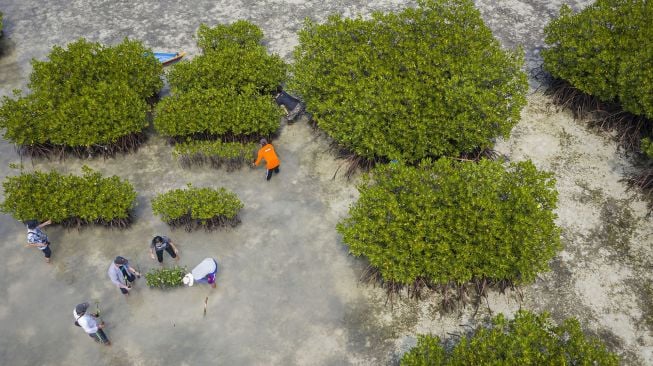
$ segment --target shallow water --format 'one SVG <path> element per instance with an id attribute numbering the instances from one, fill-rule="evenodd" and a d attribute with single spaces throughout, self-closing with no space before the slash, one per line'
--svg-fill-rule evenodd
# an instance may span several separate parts
<path id="1" fill-rule="evenodd" d="M 263 178 L 264 171 L 245 168 L 234 172 L 198 168 L 181 169 L 171 156 L 171 148 L 155 135 L 136 153 L 111 159 L 48 161 L 23 161 L 26 170 L 49 169 L 79 174 L 83 163 L 108 175 L 116 174 L 131 181 L 138 192 L 135 224 L 127 231 L 91 227 L 75 232 L 56 227 L 46 228 L 53 244 L 53 265 L 44 265 L 40 253 L 23 247 L 24 227 L 5 214 L 0 222 L 0 247 L 6 257 L 0 271 L 0 363 L 7 365 L 66 365 L 85 364 L 108 365 L 200 365 L 385 364 L 395 362 L 400 352 L 413 342 L 415 333 L 429 331 L 445 335 L 463 321 L 456 314 L 444 317 L 408 301 L 392 309 L 384 305 L 383 293 L 357 282 L 364 264 L 348 255 L 333 227 L 357 196 L 354 182 L 332 177 L 342 162 L 334 160 L 322 138 L 316 137 L 304 123 L 284 127 L 275 145 L 282 161 L 281 172 L 268 183 Z M 63 45 L 81 37 L 105 43 L 117 43 L 125 37 L 140 39 L 155 51 L 187 51 L 190 57 L 198 53 L 193 36 L 200 23 L 212 25 L 246 18 L 263 28 L 268 48 L 289 61 L 305 16 L 321 21 L 334 12 L 348 16 L 405 7 L 404 1 L 186 1 L 75 1 L 0 1 L 0 9 L 5 15 L 5 46 L 0 57 L 0 95 L 9 95 L 13 89 L 26 89 L 32 58 L 43 59 L 54 45 Z M 209 255 L 221 262 L 217 290 L 204 286 L 166 291 L 147 289 L 142 279 L 127 300 L 110 284 L 105 271 L 116 254 L 128 257 L 144 271 L 157 265 L 149 257 L 148 242 L 154 234 L 168 235 L 180 246 L 181 263 L 191 268 Z M 172 231 L 151 213 L 150 199 L 156 194 L 188 184 L 199 186 L 223 186 L 237 193 L 246 206 L 241 213 L 242 224 L 234 229 L 209 233 Z M 561 1 L 530 1 L 476 1 L 486 21 L 506 47 L 523 44 L 529 69 L 540 65 L 538 51 L 543 45 L 542 26 L 556 13 Z M 105 349 L 95 344 L 72 324 L 70 311 L 77 302 L 98 300 L 114 346 Z M 21 162 L 12 145 L 0 139 L 0 179 L 18 172 L 7 165 Z M 202 317 L 205 296 L 209 297 L 206 317 Z M 577 8 L 588 1 L 574 1 Z M 514 310 L 514 303 L 503 307 Z"/>

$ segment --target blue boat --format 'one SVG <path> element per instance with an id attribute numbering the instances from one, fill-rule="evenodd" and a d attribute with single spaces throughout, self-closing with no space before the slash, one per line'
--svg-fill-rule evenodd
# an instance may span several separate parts
<path id="1" fill-rule="evenodd" d="M 173 53 L 155 52 L 154 51 L 154 56 L 160 61 L 163 66 L 167 66 L 179 60 L 184 57 L 186 53 L 182 51 L 182 52 Z"/>

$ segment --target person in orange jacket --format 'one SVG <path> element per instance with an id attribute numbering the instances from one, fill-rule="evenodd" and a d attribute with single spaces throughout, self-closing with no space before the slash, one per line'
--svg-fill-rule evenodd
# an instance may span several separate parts
<path id="1" fill-rule="evenodd" d="M 279 173 L 280 162 L 272 144 L 269 144 L 265 138 L 260 140 L 261 149 L 259 149 L 258 154 L 256 161 L 252 165 L 257 167 L 263 158 L 266 162 L 266 180 L 268 181 L 271 179 L 272 173 Z"/>

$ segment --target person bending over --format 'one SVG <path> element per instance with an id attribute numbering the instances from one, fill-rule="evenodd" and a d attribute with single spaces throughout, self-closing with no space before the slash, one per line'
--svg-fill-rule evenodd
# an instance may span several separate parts
<path id="1" fill-rule="evenodd" d="M 216 288 L 215 278 L 218 270 L 218 265 L 216 260 L 212 258 L 205 258 L 202 262 L 195 267 L 191 272 L 186 274 L 183 278 L 183 283 L 188 286 L 192 286 L 196 283 L 205 283 L 209 284 L 214 288 Z"/>
<path id="2" fill-rule="evenodd" d="M 165 236 L 157 236 L 152 239 L 150 247 L 150 255 L 152 259 L 155 259 L 155 255 L 156 253 L 156 258 L 161 265 L 163 262 L 163 252 L 167 251 L 169 255 L 173 258 L 178 262 L 179 260 L 178 251 L 176 247 L 171 239 Z"/>
<path id="3" fill-rule="evenodd" d="M 278 157 L 272 144 L 268 143 L 264 137 L 260 142 L 261 147 L 258 152 L 256 161 L 252 164 L 254 167 L 259 165 L 262 159 L 266 161 L 266 180 L 268 181 L 271 179 L 272 173 L 279 173 L 280 162 Z"/>

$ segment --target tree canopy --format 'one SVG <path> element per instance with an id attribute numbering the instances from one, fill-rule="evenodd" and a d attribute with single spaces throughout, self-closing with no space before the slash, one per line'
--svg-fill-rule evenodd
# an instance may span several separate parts
<path id="1" fill-rule="evenodd" d="M 554 77 L 566 80 L 576 88 L 605 102 L 619 102 L 624 110 L 636 115 L 644 115 L 649 118 L 653 118 L 653 74 L 651 70 L 653 59 L 653 2 L 644 0 L 623 1 L 617 0 L 598 0 L 578 13 L 574 13 L 569 6 L 563 4 L 558 18 L 551 21 L 545 28 L 546 42 L 550 47 L 542 52 L 544 66 Z"/>
<path id="2" fill-rule="evenodd" d="M 93 148 L 102 152 L 110 151 L 125 137 L 140 133 L 146 126 L 147 98 L 157 93 L 162 86 L 162 67 L 150 51 L 138 41 L 126 39 L 116 46 L 105 46 L 98 43 L 89 42 L 82 38 L 66 47 L 54 46 L 46 61 L 33 60 L 29 86 L 31 93 L 24 95 L 16 91 L 13 98 L 4 97 L 0 113 L 0 127 L 5 128 L 4 137 L 18 145 L 29 146 L 49 145 Z M 132 143 L 117 147 L 118 150 L 128 150 L 134 147 Z"/>
<path id="3" fill-rule="evenodd" d="M 489 327 L 479 326 L 470 337 L 464 337 L 451 349 L 446 349 L 442 346 L 439 338 L 434 336 L 419 336 L 417 346 L 402 356 L 400 366 L 480 365 L 605 365 L 619 365 L 619 360 L 616 355 L 608 351 L 603 343 L 596 338 L 586 336 L 582 331 L 579 322 L 573 318 L 566 319 L 561 325 L 555 325 L 547 314 L 536 314 L 526 311 L 519 311 L 513 320 L 508 320 L 501 314 L 494 318 Z"/>
<path id="4" fill-rule="evenodd" d="M 365 257 L 387 282 L 409 285 L 420 279 L 433 284 L 462 284 L 479 279 L 508 280 L 515 284 L 532 282 L 538 272 L 548 270 L 548 262 L 561 247 L 558 229 L 554 222 L 557 197 L 552 174 L 538 171 L 530 161 L 509 164 L 507 167 L 498 161 L 482 160 L 478 163 L 462 162 L 443 158 L 435 162 L 425 161 L 417 167 L 394 164 L 377 166 L 359 187 L 360 197 L 337 227 L 352 255 Z"/>
<path id="5" fill-rule="evenodd" d="M 263 32 L 254 24 L 242 20 L 228 25 L 217 25 L 212 28 L 202 24 L 197 33 L 197 44 L 204 52 L 190 61 L 177 63 L 168 75 L 172 96 L 162 100 L 157 106 L 154 122 L 155 127 L 161 134 L 175 138 L 196 136 L 240 140 L 249 140 L 272 134 L 278 129 L 282 110 L 274 103 L 272 92 L 284 81 L 286 74 L 286 65 L 278 55 L 270 55 L 262 44 Z"/>
<path id="6" fill-rule="evenodd" d="M 506 137 L 519 119 L 520 111 L 525 104 L 526 76 L 521 70 L 523 63 L 521 51 L 504 51 L 483 21 L 471 0 L 423 0 L 414 8 L 408 8 L 398 13 L 373 13 L 370 19 L 350 19 L 334 14 L 323 25 L 307 20 L 299 35 L 299 43 L 294 52 L 295 62 L 289 87 L 301 95 L 318 126 L 342 146 L 367 159 L 394 159 L 407 162 L 416 162 L 426 157 L 457 156 L 462 153 L 491 147 L 496 136 Z"/>

